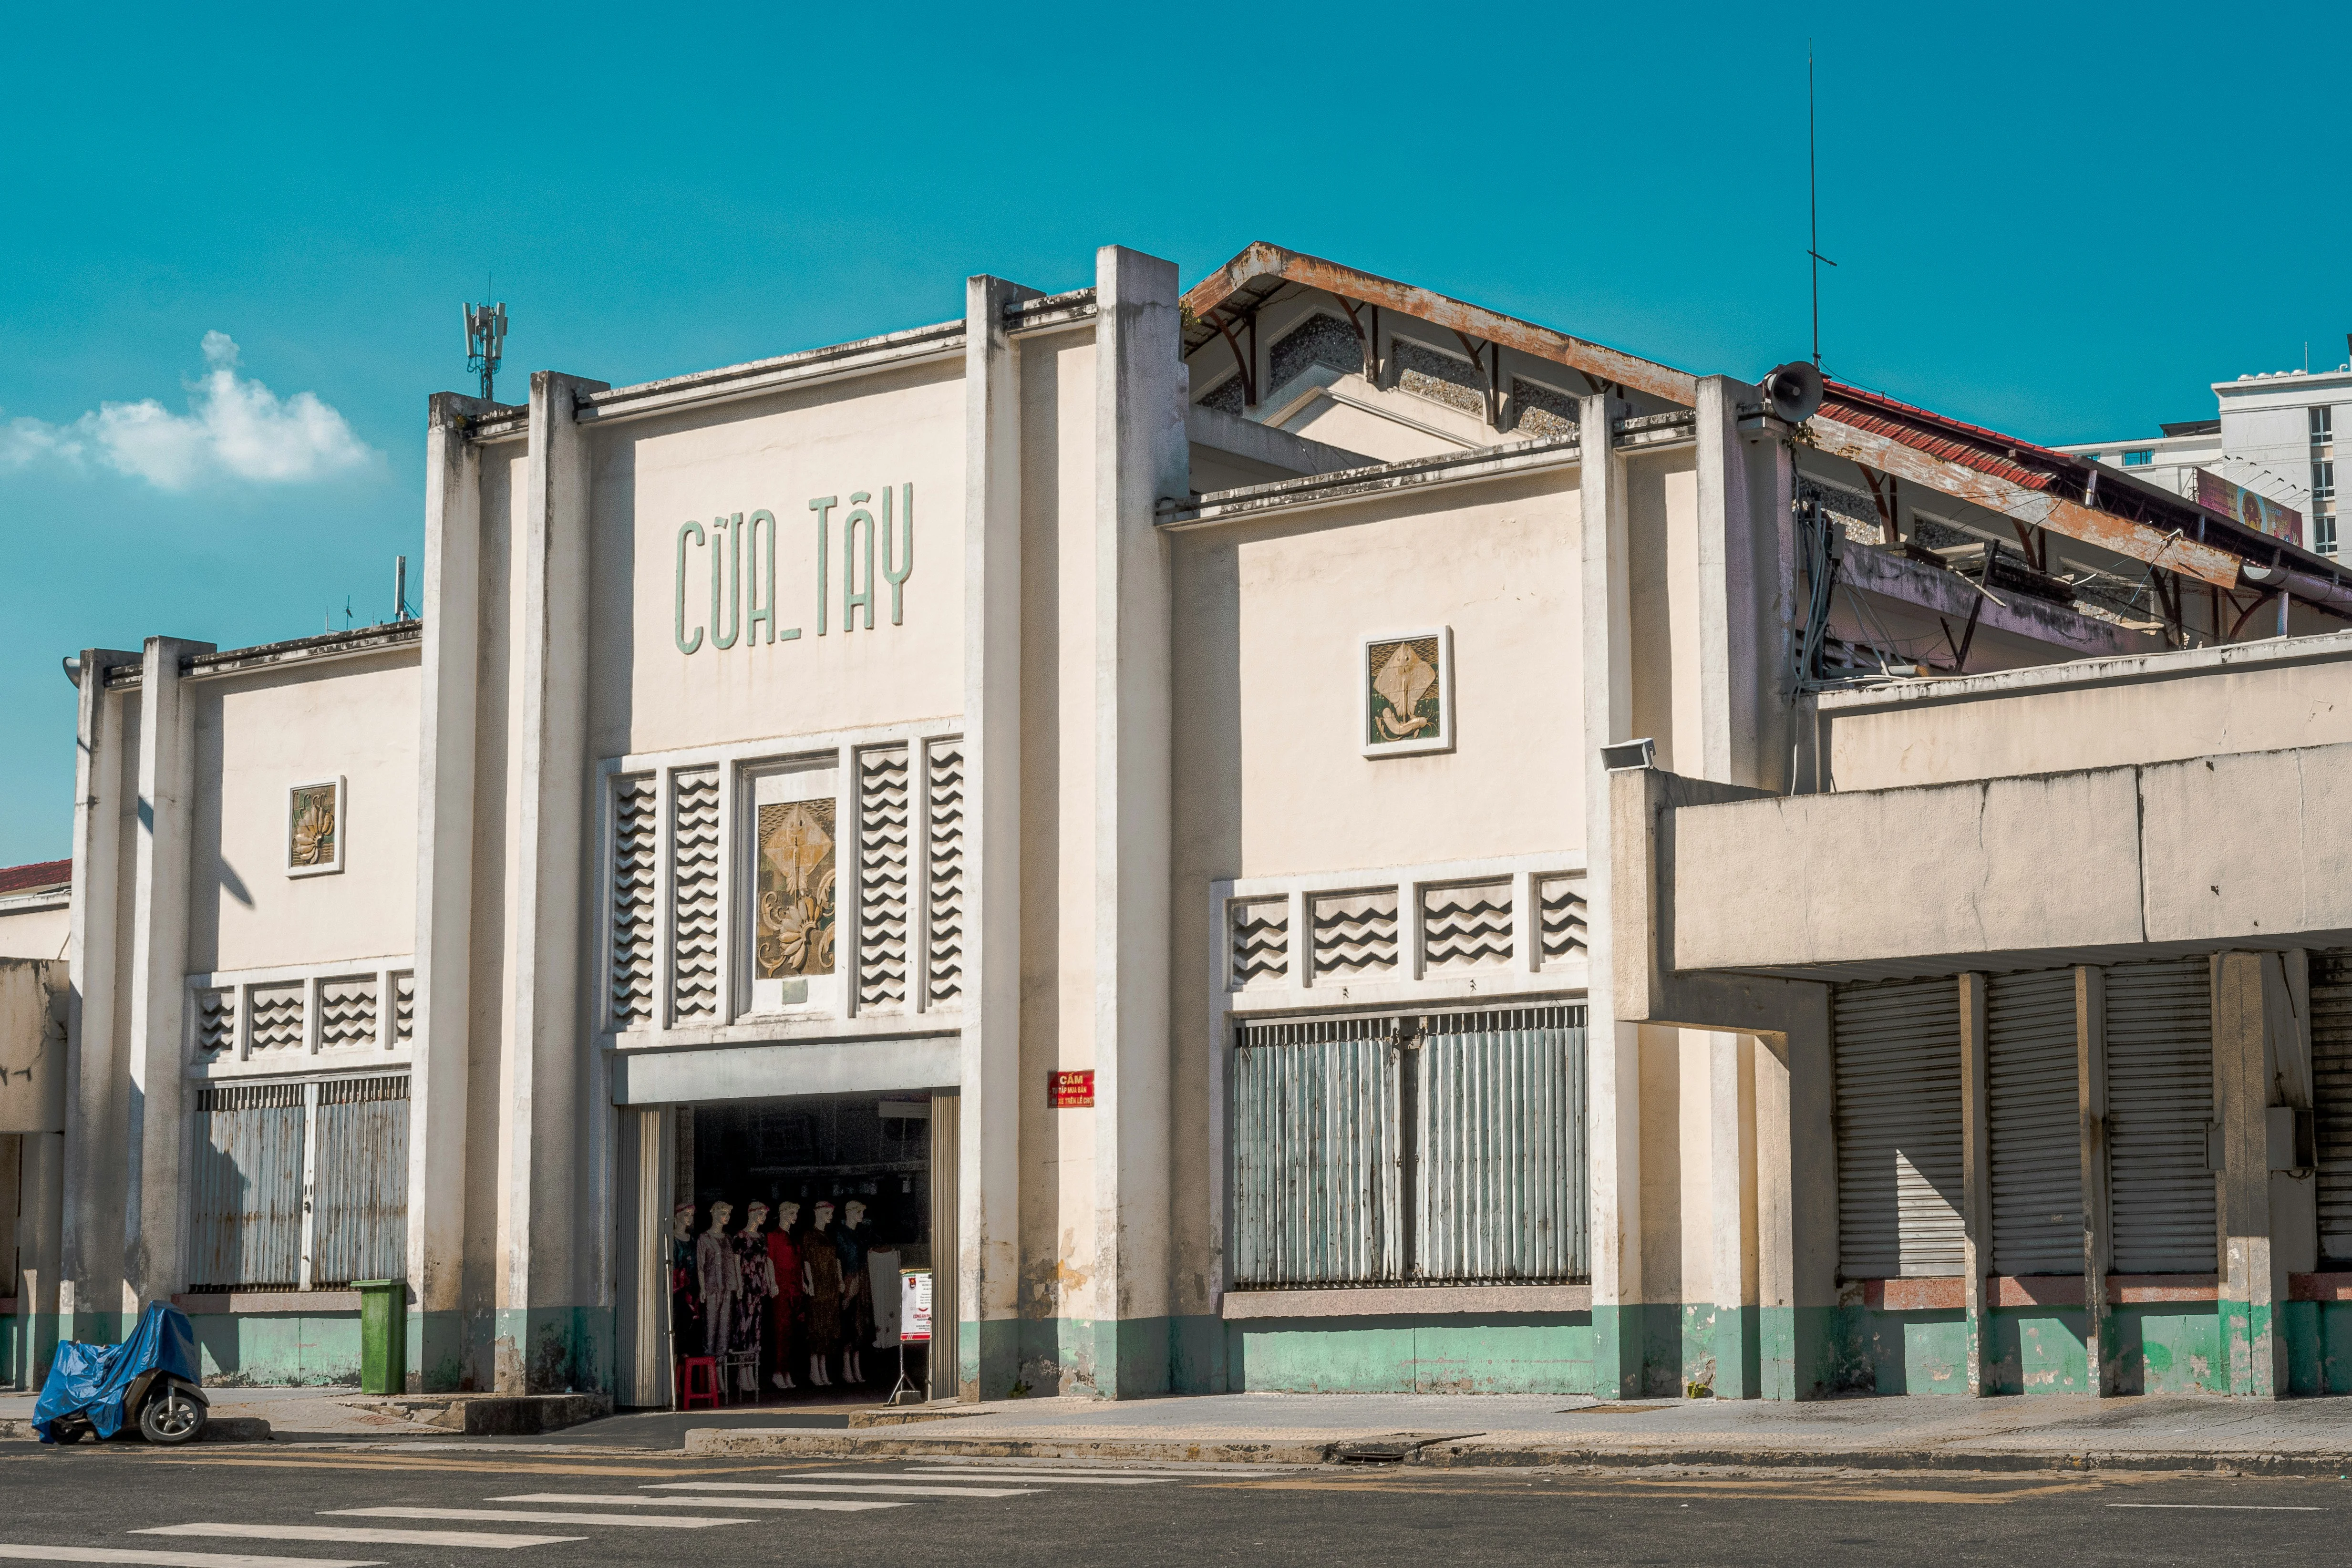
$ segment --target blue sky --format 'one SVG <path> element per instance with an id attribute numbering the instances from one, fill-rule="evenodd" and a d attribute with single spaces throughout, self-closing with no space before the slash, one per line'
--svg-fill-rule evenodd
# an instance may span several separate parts
<path id="1" fill-rule="evenodd" d="M 2342 359 L 2352 317 L 2343 129 L 2352 7 L 2080 7 L 1283 5 L 1244 11 L 908 6 L 466 9 L 56 7 L 16 13 L 0 112 L 8 154 L 0 264 L 0 865 L 69 854 L 73 704 L 59 658 L 163 632 L 240 646 L 388 616 L 393 556 L 421 548 L 422 416 L 430 391 L 466 386 L 458 306 L 491 285 L 511 310 L 508 388 L 542 367 L 626 383 L 944 319 L 961 310 L 961 278 L 984 269 L 1051 289 L 1087 281 L 1093 247 L 1114 240 L 1176 259 L 1188 282 L 1260 237 L 1448 291 L 1696 371 L 1750 374 L 1806 351 L 1803 68 L 1808 36 L 1820 56 L 1825 354 L 1832 373 L 2042 441 L 2101 438 L 2210 413 L 2210 379 Z"/>

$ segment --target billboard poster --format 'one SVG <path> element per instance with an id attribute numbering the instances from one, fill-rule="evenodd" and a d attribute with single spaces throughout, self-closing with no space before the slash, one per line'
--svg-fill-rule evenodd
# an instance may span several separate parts
<path id="1" fill-rule="evenodd" d="M 931 1337 L 932 1275 L 929 1268 L 908 1268 L 901 1270 L 899 1339 L 903 1342 L 928 1342 Z"/>
<path id="2" fill-rule="evenodd" d="M 2197 486 L 2195 499 L 2200 506 L 2223 513 L 2245 526 L 2300 547 L 2305 544 L 2303 514 L 2258 493 L 2233 483 L 2200 468 L 2195 470 Z"/>

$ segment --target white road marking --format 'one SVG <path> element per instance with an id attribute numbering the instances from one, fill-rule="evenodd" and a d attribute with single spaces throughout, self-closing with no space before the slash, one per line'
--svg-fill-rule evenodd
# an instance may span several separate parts
<path id="1" fill-rule="evenodd" d="M 385 1568 L 381 1560 L 336 1560 L 252 1555 L 242 1553 L 210 1553 L 0 1543 L 0 1559 L 63 1563 L 143 1565 L 147 1568 Z"/>
<path id="2" fill-rule="evenodd" d="M 1033 1494 L 1034 1489 L 997 1489 L 830 1482 L 737 1483 L 713 1482 L 656 1483 L 646 1489 L 739 1492 L 846 1492 L 928 1497 L 1005 1498 Z"/>
<path id="3" fill-rule="evenodd" d="M 678 1497 L 649 1497 L 637 1495 L 538 1493 L 490 1498 L 488 1501 L 548 1504 L 646 1505 L 677 1508 L 719 1506 L 731 1509 L 856 1511 L 906 1507 L 904 1502 L 806 1498 L 729 1497 L 723 1500 Z"/>
<path id="4" fill-rule="evenodd" d="M 214 1521 L 200 1521 L 131 1531 L 139 1534 L 180 1535 L 413 1545 L 511 1549 L 530 1546 L 575 1542 L 590 1538 L 572 1535 L 535 1535 L 478 1531 L 428 1531 L 306 1525 L 240 1524 Z"/>
<path id="5" fill-rule="evenodd" d="M 2322 1507 L 2301 1505 L 2233 1505 L 2150 1503 L 2107 1503 L 2110 1508 L 2128 1509 L 2252 1511 L 2327 1511 Z"/>
<path id="6" fill-rule="evenodd" d="M 1049 1485 L 1071 1485 L 1144 1486 L 1167 1484 L 1183 1478 L 1161 1475 L 1122 1475 L 1094 1473 L 1082 1474 L 1062 1471 L 1045 1471 L 1009 1468 L 999 1474 Z M 950 1469 L 909 1469 L 895 1473 L 899 1475 L 928 1478 L 969 1477 L 971 1472 Z"/>
<path id="7" fill-rule="evenodd" d="M 593 1513 L 556 1513 L 523 1510 L 404 1506 L 378 1506 L 319 1511 L 322 1517 L 356 1517 L 529 1523 L 570 1526 L 618 1526 L 688 1529 L 749 1523 L 751 1520 L 701 1516 L 655 1516 Z"/>
<path id="8" fill-rule="evenodd" d="M 1162 1479 L 1202 1479 L 1234 1475 L 1243 1468 L 1235 1466 L 1183 1468 L 1158 1465 L 1077 1467 L 1066 1465 L 1033 1464 L 1015 1459 L 931 1460 L 899 1473 L 979 1475 L 1149 1478 Z M 1248 1475 L 1256 1476 L 1271 1472 L 1286 1473 L 1311 1467 L 1253 1465 L 1246 1467 Z"/>

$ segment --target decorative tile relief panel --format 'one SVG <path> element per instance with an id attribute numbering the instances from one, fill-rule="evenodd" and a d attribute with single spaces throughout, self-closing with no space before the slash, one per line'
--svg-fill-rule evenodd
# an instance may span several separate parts
<path id="1" fill-rule="evenodd" d="M 965 847 L 963 759 L 960 742 L 935 742 L 928 751 L 928 868 L 927 907 L 929 1005 L 961 1005 Z"/>
<path id="2" fill-rule="evenodd" d="M 1455 886 L 1425 888 L 1423 892 L 1423 949 L 1425 968 L 1431 972 L 1509 964 L 1513 943 L 1511 883 L 1506 879 Z"/>
<path id="3" fill-rule="evenodd" d="M 1286 984 L 1289 952 L 1289 900 L 1286 896 L 1264 899 L 1234 901 L 1230 906 L 1232 986 L 1238 990 L 1258 985 Z"/>
<path id="4" fill-rule="evenodd" d="M 205 1061 L 235 1049 L 236 1039 L 236 987 L 229 986 L 198 991 L 194 998 L 197 1060 Z"/>
<path id="5" fill-rule="evenodd" d="M 306 1047 L 304 1008 L 307 984 L 298 982 L 254 987 L 250 993 L 251 1005 L 250 1054 L 256 1056 L 281 1052 L 301 1053 Z"/>
<path id="6" fill-rule="evenodd" d="M 393 1043 L 395 1049 L 407 1047 L 414 1040 L 415 1001 L 415 985 L 413 972 L 403 972 L 393 975 L 394 993 Z"/>
<path id="7" fill-rule="evenodd" d="M 720 809 L 719 772 L 714 768 L 676 773 L 673 807 L 674 838 L 670 894 L 673 912 L 672 1010 L 676 1022 L 716 1020 L 718 1014 Z"/>
<path id="8" fill-rule="evenodd" d="M 1315 978 L 1390 974 L 1395 970 L 1399 951 L 1399 899 L 1396 888 L 1377 890 L 1318 895 L 1309 900 L 1313 930 L 1313 970 Z"/>
<path id="9" fill-rule="evenodd" d="M 1393 353 L 1400 369 L 1397 384 L 1400 389 L 1482 418 L 1486 413 L 1486 395 L 1483 376 L 1467 361 L 1402 338 L 1394 339 Z"/>
<path id="10" fill-rule="evenodd" d="M 1578 434 L 1580 428 L 1580 410 L 1573 399 L 1547 386 L 1515 377 L 1511 383 L 1511 399 L 1517 413 L 1516 432 L 1525 436 L 1547 439 Z"/>
<path id="11" fill-rule="evenodd" d="M 1585 957 L 1587 951 L 1587 911 L 1581 874 L 1540 877 L 1534 880 L 1539 912 L 1541 963 L 1546 967 Z"/>
<path id="12" fill-rule="evenodd" d="M 1313 366 L 1320 365 L 1344 372 L 1361 372 L 1364 351 L 1353 327 L 1334 316 L 1316 312 L 1275 343 L 1269 353 L 1268 387 L 1279 391 Z"/>
<path id="13" fill-rule="evenodd" d="M 324 979 L 320 984 L 320 1048 L 323 1050 L 373 1048 L 378 1043 L 378 976 L 371 974 Z"/>
<path id="14" fill-rule="evenodd" d="M 655 1022 L 656 921 L 657 889 L 657 785 L 650 776 L 637 776 L 618 781 L 614 795 L 614 853 L 611 896 L 612 944 L 610 1007 L 612 1026 L 616 1030 L 646 1027 Z"/>
<path id="15" fill-rule="evenodd" d="M 910 789 L 908 752 L 905 746 L 861 753 L 858 759 L 858 809 L 860 903 L 858 932 L 858 1003 L 862 1011 L 901 1012 L 907 1006 L 909 956 Z"/>

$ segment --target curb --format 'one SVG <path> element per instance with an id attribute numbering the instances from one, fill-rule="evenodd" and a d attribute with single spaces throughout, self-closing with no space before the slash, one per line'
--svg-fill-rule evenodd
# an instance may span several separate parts
<path id="1" fill-rule="evenodd" d="M 361 1395 L 334 1401 L 346 1407 L 404 1418 L 421 1430 L 471 1436 L 539 1436 L 609 1416 L 614 1412 L 612 1397 L 605 1394 L 522 1395 L 457 1394 Z"/>
<path id="2" fill-rule="evenodd" d="M 2339 1477 L 2352 1473 L 2352 1454 L 2098 1450 L 2052 1452 L 1951 1448 L 1822 1449 L 1554 1447 L 1486 1447 L 1454 1438 L 1418 1434 L 1324 1441 L 1258 1442 L 1171 1438 L 1045 1439 L 852 1436 L 846 1432 L 772 1428 L 694 1428 L 686 1433 L 683 1452 L 693 1457 L 783 1457 L 813 1459 L 978 1458 L 1279 1465 L 1398 1465 L 1461 1469 L 1535 1468 L 1920 1470 L 2008 1473 L 2191 1472 L 2287 1477 Z"/>
<path id="3" fill-rule="evenodd" d="M 266 1419 L 256 1417 L 215 1417 L 209 1420 L 198 1439 L 202 1443 L 266 1443 L 274 1441 L 272 1428 Z M 37 1442 L 33 1422 L 27 1419 L 0 1419 L 0 1439 L 15 1439 Z M 127 1440 L 120 1436 L 115 1441 L 126 1440 L 145 1445 L 133 1426 L 125 1428 L 132 1434 Z"/>

